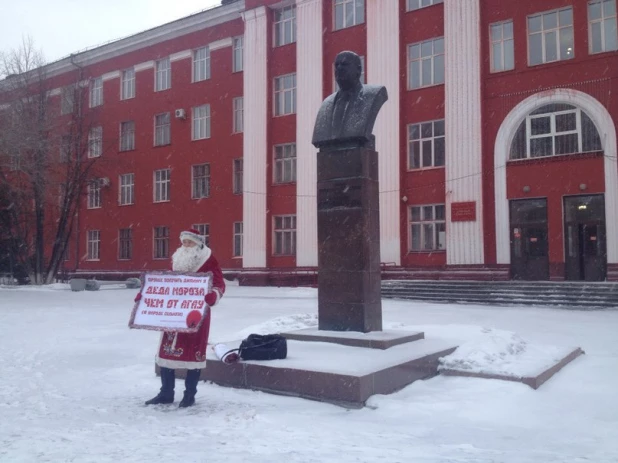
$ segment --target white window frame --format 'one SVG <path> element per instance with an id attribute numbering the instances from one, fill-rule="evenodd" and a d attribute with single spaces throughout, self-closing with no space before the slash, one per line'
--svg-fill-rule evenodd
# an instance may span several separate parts
<path id="1" fill-rule="evenodd" d="M 70 86 L 63 87 L 61 91 L 61 115 L 71 114 L 74 112 L 75 102 L 75 85 L 68 85 Z"/>
<path id="2" fill-rule="evenodd" d="M 122 71 L 121 82 L 121 94 L 120 99 L 125 100 L 135 98 L 135 68 L 130 68 Z"/>
<path id="3" fill-rule="evenodd" d="M 365 0 L 333 0 L 333 30 L 339 30 L 365 23 Z M 346 14 L 346 10 L 350 10 L 352 13 L 351 18 L 348 23 L 349 16 Z"/>
<path id="4" fill-rule="evenodd" d="M 118 229 L 118 260 L 124 261 L 128 260 L 132 260 L 133 240 L 133 229 L 131 228 Z M 123 236 L 123 232 L 128 232 L 128 237 L 127 234 Z"/>
<path id="5" fill-rule="evenodd" d="M 156 260 L 169 259 L 169 238 L 170 234 L 168 226 L 157 226 L 153 228 L 153 259 Z"/>
<path id="6" fill-rule="evenodd" d="M 243 255 L 243 222 L 242 221 L 238 222 L 233 222 L 233 258 L 241 258 Z"/>
<path id="7" fill-rule="evenodd" d="M 594 0 L 588 2 L 588 27 L 589 49 L 589 54 L 595 54 L 608 52 L 618 50 L 618 31 L 616 7 L 616 0 Z M 593 26 L 599 24 L 600 32 L 600 37 L 601 41 L 599 50 L 594 50 Z M 609 23 L 613 23 L 614 37 L 614 45 L 608 48 L 607 41 L 607 34 L 611 33 L 611 28 L 608 33 L 607 26 Z M 592 6 L 598 4 L 601 10 L 601 17 L 592 19 L 591 10 Z M 613 5 L 613 13 L 605 11 L 607 3 Z"/>
<path id="8" fill-rule="evenodd" d="M 574 42 L 574 28 L 573 9 L 572 6 L 556 9 L 527 16 L 527 38 L 528 42 L 527 49 L 529 66 L 536 66 L 554 62 L 572 59 L 575 57 Z M 531 63 L 531 36 L 541 35 L 541 44 L 542 58 L 540 63 Z M 571 29 L 571 51 L 570 56 L 561 57 L 561 32 L 568 29 Z M 556 53 L 557 59 L 549 61 L 547 56 L 546 42 L 548 35 L 556 33 Z M 544 22 L 544 18 L 552 14 L 556 14 L 557 20 L 557 26 L 545 29 Z M 571 20 L 570 24 L 564 25 L 560 25 L 560 12 L 571 11 Z M 531 20 L 540 17 L 541 23 L 541 27 L 540 31 L 531 32 L 530 27 Z"/>
<path id="9" fill-rule="evenodd" d="M 551 138 L 552 140 L 552 154 L 548 156 L 556 156 L 556 136 L 569 135 L 577 134 L 578 138 L 578 152 L 582 152 L 582 136 L 581 109 L 577 108 L 572 109 L 548 113 L 533 115 L 528 115 L 526 118 L 526 159 L 533 159 L 547 156 L 539 156 L 531 157 L 531 148 L 532 140 L 538 139 Z M 556 127 L 556 116 L 565 115 L 568 114 L 575 114 L 576 118 L 576 125 L 574 130 L 565 131 L 561 132 L 557 132 Z M 546 118 L 550 117 L 550 132 L 541 134 L 532 135 L 532 120 Z"/>
<path id="10" fill-rule="evenodd" d="M 284 116 L 294 114 L 296 113 L 296 72 L 284 75 L 275 77 L 273 86 L 274 92 L 273 102 L 274 106 L 273 111 L 275 116 Z"/>
<path id="11" fill-rule="evenodd" d="M 243 158 L 233 159 L 233 194 L 243 194 L 243 171 L 244 165 Z"/>
<path id="12" fill-rule="evenodd" d="M 103 152 L 103 129 L 101 125 L 96 127 L 92 127 L 89 131 L 88 138 L 88 158 L 97 158 L 101 156 Z"/>
<path id="13" fill-rule="evenodd" d="M 514 42 L 513 19 L 490 24 L 489 28 L 490 50 L 490 69 L 491 73 L 495 73 L 509 71 L 515 69 L 514 52 Z M 500 63 L 496 63 L 494 49 L 499 50 Z M 511 61 L 508 65 L 505 60 L 510 52 Z M 494 36 L 494 32 L 498 32 L 498 29 L 500 34 L 498 38 Z M 510 26 L 510 37 L 508 29 Z"/>
<path id="14" fill-rule="evenodd" d="M 128 173 L 126 174 L 120 174 L 118 183 L 119 189 L 118 204 L 121 206 L 134 204 L 134 173 Z"/>
<path id="15" fill-rule="evenodd" d="M 168 169 L 163 169 L 155 170 L 153 174 L 153 203 L 169 202 L 171 199 L 171 193 L 170 189 L 171 185 L 171 169 L 167 168 Z"/>
<path id="16" fill-rule="evenodd" d="M 192 165 L 191 168 L 191 199 L 201 199 L 210 197 L 211 181 L 211 170 L 210 163 L 202 163 L 204 164 Z"/>
<path id="17" fill-rule="evenodd" d="M 194 83 L 203 81 L 211 78 L 211 57 L 209 45 L 193 50 L 192 71 L 192 82 Z"/>
<path id="18" fill-rule="evenodd" d="M 446 206 L 443 204 L 424 204 L 422 205 L 411 205 L 408 209 L 408 245 L 410 253 L 446 251 Z M 415 229 L 419 230 L 419 247 L 415 249 L 414 242 Z M 426 247 L 426 233 L 430 230 L 431 236 L 431 246 Z M 419 220 L 413 220 L 413 209 L 419 209 Z M 443 218 L 437 219 L 436 208 L 442 208 L 443 214 Z M 427 218 L 426 215 L 427 208 L 431 208 L 431 217 Z M 441 246 L 439 233 L 444 232 L 443 242 Z M 436 226 L 441 226 L 442 230 L 436 230 Z"/>
<path id="19" fill-rule="evenodd" d="M 122 121 L 119 128 L 120 134 L 119 140 L 120 144 L 119 149 L 120 152 L 131 151 L 135 149 L 135 121 Z"/>
<path id="20" fill-rule="evenodd" d="M 445 73 L 444 52 L 444 37 L 436 37 L 431 39 L 420 42 L 412 43 L 407 46 L 407 90 L 413 90 L 444 84 Z M 430 66 L 430 82 L 426 83 L 423 82 L 423 71 L 427 66 Z M 441 72 L 442 80 L 436 78 L 436 66 L 440 66 L 441 61 Z M 426 49 L 431 43 L 431 54 L 424 54 Z M 413 78 L 415 74 L 418 79 L 418 85 L 414 85 Z"/>
<path id="21" fill-rule="evenodd" d="M 275 145 L 273 151 L 273 184 L 283 184 L 296 182 L 297 176 L 297 159 L 296 144 L 294 143 Z"/>
<path id="22" fill-rule="evenodd" d="M 242 133 L 244 130 L 244 97 L 239 97 L 233 98 L 233 133 Z"/>
<path id="23" fill-rule="evenodd" d="M 167 90 L 171 88 L 171 62 L 170 57 L 166 57 L 156 61 L 155 66 L 155 92 Z"/>
<path id="24" fill-rule="evenodd" d="M 103 81 L 102 77 L 98 77 L 90 80 L 89 104 L 90 108 L 94 108 L 103 104 Z"/>
<path id="25" fill-rule="evenodd" d="M 154 146 L 165 146 L 171 144 L 171 122 L 170 113 L 169 112 L 165 113 L 161 113 L 154 116 Z"/>
<path id="26" fill-rule="evenodd" d="M 444 0 L 406 0 L 406 12 L 414 11 L 428 7 L 433 5 L 442 4 Z"/>
<path id="27" fill-rule="evenodd" d="M 244 40 L 243 36 L 238 36 L 233 38 L 232 53 L 232 73 L 242 72 L 244 68 L 244 56 L 243 58 L 244 50 Z"/>
<path id="28" fill-rule="evenodd" d="M 98 209 L 102 207 L 101 194 L 101 187 L 99 179 L 94 179 L 88 183 L 87 204 L 87 209 Z"/>
<path id="29" fill-rule="evenodd" d="M 192 108 L 192 141 L 206 139 L 211 138 L 211 113 L 209 104 L 202 105 Z"/>
<path id="30" fill-rule="evenodd" d="M 101 239 L 100 234 L 100 230 L 88 230 L 87 235 L 87 260 L 92 261 L 96 261 L 100 260 L 100 245 Z"/>
<path id="31" fill-rule="evenodd" d="M 436 140 L 443 140 L 444 145 L 444 149 L 446 149 L 445 143 L 446 139 L 445 134 L 445 119 L 438 119 L 438 120 L 418 122 L 418 123 L 408 124 L 407 129 L 408 161 L 408 170 L 412 171 L 435 168 L 443 168 L 446 164 L 436 164 Z M 413 145 L 417 144 L 419 149 L 419 167 L 413 167 Z M 431 165 L 424 165 L 424 159 L 425 149 L 431 150 Z M 429 123 L 431 126 L 431 136 L 423 136 L 423 130 Z M 442 135 L 436 135 L 436 124 L 442 124 Z M 418 129 L 418 138 L 412 138 L 412 133 L 415 127 Z M 443 159 L 444 161 L 447 153 L 443 153 Z"/>
<path id="32" fill-rule="evenodd" d="M 273 30 L 273 46 L 276 47 L 282 46 L 296 42 L 296 5 L 291 5 L 285 6 L 279 8 L 274 11 Z"/>
<path id="33" fill-rule="evenodd" d="M 273 217 L 273 249 L 272 251 L 274 256 L 292 256 L 296 255 L 296 227 L 297 223 L 296 219 L 296 215 L 278 215 Z"/>
<path id="34" fill-rule="evenodd" d="M 209 241 L 210 233 L 210 224 L 206 223 L 201 223 L 199 224 L 194 224 L 192 225 L 192 229 L 194 229 L 198 231 L 200 235 L 204 238 L 205 245 L 208 246 L 210 245 Z"/>

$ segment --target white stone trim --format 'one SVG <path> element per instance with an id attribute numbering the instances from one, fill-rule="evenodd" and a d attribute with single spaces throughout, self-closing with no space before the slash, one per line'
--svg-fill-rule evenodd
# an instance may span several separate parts
<path id="1" fill-rule="evenodd" d="M 173 62 L 185 59 L 191 58 L 192 56 L 192 50 L 182 50 L 184 51 L 177 52 L 170 55 L 170 62 Z"/>
<path id="2" fill-rule="evenodd" d="M 300 267 L 307 266 L 313 267 L 318 265 L 317 204 L 317 149 L 311 144 L 313 128 L 323 99 L 323 60 L 322 51 L 323 33 L 322 26 L 323 0 L 296 0 L 297 40 L 296 46 L 297 64 L 297 123 L 296 135 L 297 157 L 297 196 L 296 200 L 297 232 L 296 264 Z"/>
<path id="3" fill-rule="evenodd" d="M 268 84 L 267 63 L 268 37 L 266 8 L 262 6 L 255 9 L 244 12 L 242 16 L 245 22 L 244 39 L 243 71 L 244 119 L 243 157 L 243 268 L 266 267 L 267 191 L 267 177 L 266 173 L 267 155 L 267 94 Z"/>
<path id="4" fill-rule="evenodd" d="M 552 89 L 532 95 L 521 102 L 511 110 L 502 123 L 497 135 L 494 150 L 494 167 L 496 232 L 496 252 L 498 264 L 510 264 L 509 209 L 506 181 L 506 164 L 508 160 L 511 144 L 519 125 L 529 113 L 542 106 L 555 103 L 564 103 L 579 107 L 591 118 L 599 132 L 605 156 L 604 161 L 605 196 L 605 211 L 607 246 L 607 262 L 611 264 L 618 263 L 618 170 L 616 164 L 617 149 L 616 130 L 612 117 L 607 110 L 598 100 L 586 93 L 571 89 Z"/>
<path id="5" fill-rule="evenodd" d="M 380 214 L 380 261 L 401 265 L 400 205 L 400 60 L 399 2 L 395 1 L 385 2 L 381 0 L 367 0 L 367 56 L 368 68 L 366 74 L 368 84 L 385 85 L 388 93 L 388 100 L 381 109 L 374 127 L 379 164 Z"/>
<path id="6" fill-rule="evenodd" d="M 120 71 L 114 71 L 102 75 L 102 81 L 106 81 L 115 79 L 120 77 L 121 74 Z"/>
<path id="7" fill-rule="evenodd" d="M 134 70 L 136 73 L 142 71 L 154 68 L 156 62 L 152 61 L 146 61 L 148 62 L 143 62 L 138 64 L 134 66 Z"/>
<path id="8" fill-rule="evenodd" d="M 448 265 L 484 264 L 482 170 L 481 69 L 481 40 L 479 0 L 444 0 L 445 58 L 445 103 L 446 149 L 445 169 L 446 185 L 446 248 Z M 476 221 L 451 222 L 451 206 L 452 202 L 476 202 Z"/>
<path id="9" fill-rule="evenodd" d="M 222 49 L 227 47 L 231 47 L 233 43 L 233 41 L 232 37 L 228 37 L 228 38 L 221 39 L 210 43 L 208 46 L 211 52 L 212 51 Z"/>

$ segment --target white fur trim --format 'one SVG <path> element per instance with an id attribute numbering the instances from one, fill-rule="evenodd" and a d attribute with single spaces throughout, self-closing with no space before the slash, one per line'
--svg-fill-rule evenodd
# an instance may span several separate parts
<path id="1" fill-rule="evenodd" d="M 156 362 L 158 366 L 166 368 L 175 369 L 204 369 L 206 366 L 206 361 L 201 362 L 181 361 L 165 359 L 161 358 L 157 355 Z"/>
<path id="2" fill-rule="evenodd" d="M 181 241 L 185 239 L 192 241 L 197 244 L 200 245 L 204 245 L 205 247 L 205 240 L 203 236 L 198 234 L 193 233 L 189 231 L 182 231 L 180 234 L 180 239 Z"/>
<path id="3" fill-rule="evenodd" d="M 216 295 L 216 300 L 213 306 L 218 304 L 219 301 L 221 297 L 221 294 L 218 288 L 214 288 L 213 286 L 212 290 Z"/>

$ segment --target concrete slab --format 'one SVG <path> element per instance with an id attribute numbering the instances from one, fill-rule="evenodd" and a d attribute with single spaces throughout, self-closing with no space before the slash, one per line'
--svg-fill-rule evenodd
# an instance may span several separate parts
<path id="1" fill-rule="evenodd" d="M 380 349 L 384 350 L 397 345 L 424 339 L 424 333 L 422 332 L 395 330 L 374 331 L 366 333 L 354 331 L 334 331 L 320 330 L 317 328 L 309 328 L 282 333 L 288 340 L 308 341 L 317 342 L 327 342 L 350 346 Z"/>

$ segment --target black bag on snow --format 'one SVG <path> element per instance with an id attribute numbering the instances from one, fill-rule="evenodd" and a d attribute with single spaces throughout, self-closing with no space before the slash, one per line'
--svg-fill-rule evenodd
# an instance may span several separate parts
<path id="1" fill-rule="evenodd" d="M 244 360 L 262 360 L 285 359 L 287 355 L 287 343 L 286 338 L 278 334 L 263 335 L 255 334 L 250 334 L 247 338 L 242 341 L 239 348 L 239 355 Z"/>

